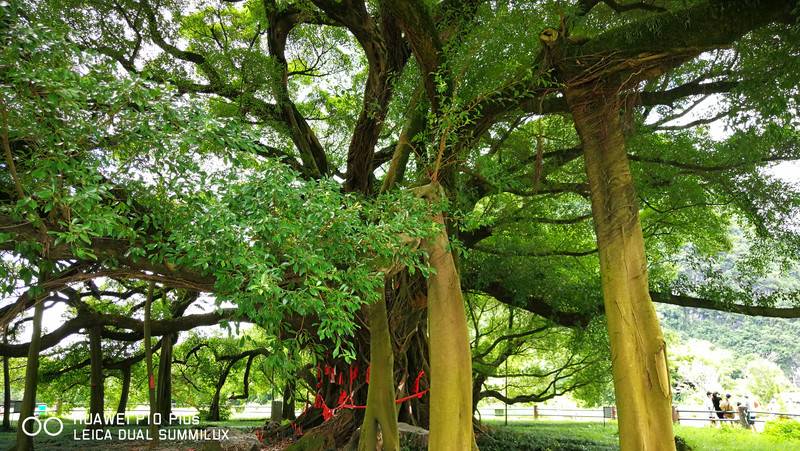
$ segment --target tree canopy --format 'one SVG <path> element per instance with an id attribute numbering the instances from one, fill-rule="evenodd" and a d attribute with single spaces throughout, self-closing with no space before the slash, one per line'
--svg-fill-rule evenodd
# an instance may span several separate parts
<path id="1" fill-rule="evenodd" d="M 453 255 L 454 280 L 443 299 L 465 305 L 447 312 L 466 312 L 466 324 L 445 331 L 463 350 L 471 339 L 471 365 L 473 404 L 486 395 L 508 401 L 542 400 L 565 391 L 598 400 L 591 386 L 631 344 L 631 355 L 648 355 L 634 372 L 670 393 L 660 360 L 666 346 L 650 301 L 788 319 L 800 317 L 800 298 L 795 284 L 771 284 L 777 273 L 798 270 L 798 183 L 776 176 L 777 165 L 798 159 L 799 6 L 791 0 L 605 1 L 289 1 L 71 0 L 10 3 L 2 9 L 0 116 L 5 171 L 0 171 L 2 288 L 15 301 L 2 307 L 2 324 L 21 324 L 25 311 L 43 302 L 65 302 L 71 310 L 60 328 L 42 333 L 40 349 L 53 348 L 66 336 L 98 326 L 104 353 L 131 360 L 130 344 L 144 338 L 145 323 L 181 362 L 222 361 L 221 372 L 251 367 L 255 354 L 233 358 L 235 345 L 192 336 L 200 348 L 171 348 L 179 333 L 218 322 L 255 322 L 263 354 L 348 369 L 387 352 L 391 397 L 433 362 L 425 340 L 436 335 L 438 280 L 451 280 L 436 255 Z M 528 388 L 507 398 L 490 385 L 506 361 Z M 146 281 L 159 285 L 153 318 L 141 316 Z M 620 366 L 613 369 L 621 411 L 634 412 L 636 395 L 621 395 Z M 6 357 L 26 357 L 34 344 L 14 341 L 0 345 Z M 186 313 L 201 292 L 210 294 L 218 306 L 213 311 Z M 76 348 L 54 373 L 85 361 L 90 349 Z M 442 186 L 442 199 L 420 198 L 420 186 Z M 317 394 L 331 404 L 339 389 L 320 383 Z M 208 383 L 218 400 L 225 380 L 214 373 Z M 390 339 L 384 351 L 368 346 L 386 331 Z M 415 422 L 428 426 L 427 414 L 411 408 Z M 624 449 L 636 449 L 636 438 L 622 439 Z"/>

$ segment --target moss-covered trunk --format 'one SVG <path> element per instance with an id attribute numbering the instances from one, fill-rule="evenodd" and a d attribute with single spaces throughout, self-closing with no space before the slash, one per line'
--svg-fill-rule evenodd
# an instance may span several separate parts
<path id="1" fill-rule="evenodd" d="M 472 369 L 467 324 L 459 276 L 450 249 L 443 213 L 436 213 L 433 219 L 443 227 L 440 234 L 425 243 L 431 267 L 436 271 L 428 278 L 428 314 L 431 376 L 430 385 L 430 422 L 429 451 L 473 449 L 472 410 Z M 433 184 L 428 197 L 435 202 L 441 195 L 441 186 Z"/>
<path id="2" fill-rule="evenodd" d="M 671 390 L 666 362 L 665 343 L 649 292 L 645 250 L 635 191 L 625 148 L 617 89 L 602 90 L 598 88 L 591 92 L 567 92 L 567 98 L 577 130 L 582 140 L 586 170 L 590 186 L 593 213 L 599 253 L 603 295 L 612 355 L 613 374 L 619 420 L 620 444 L 623 451 L 675 450 L 671 417 Z"/>
<path id="3" fill-rule="evenodd" d="M 90 359 L 90 365 L 91 369 L 90 378 L 90 406 L 89 413 L 93 421 L 90 427 L 95 428 L 100 428 L 103 426 L 104 402 L 104 388 L 103 365 L 102 342 L 101 338 L 102 332 L 102 326 L 94 326 L 89 329 Z M 101 421 L 95 421 L 99 417 Z"/>
<path id="4" fill-rule="evenodd" d="M 27 451 L 33 449 L 33 437 L 28 435 L 23 431 L 36 432 L 36 427 L 30 422 L 24 423 L 26 418 L 33 417 L 36 399 L 38 379 L 39 359 L 39 354 L 41 346 L 41 334 L 42 320 L 44 308 L 44 301 L 40 299 L 35 303 L 34 310 L 31 339 L 28 353 L 25 377 L 25 387 L 18 423 L 16 438 L 16 445 L 15 449 L 18 451 Z"/>
<path id="5" fill-rule="evenodd" d="M 381 434 L 383 450 L 392 451 L 399 450 L 399 440 L 397 420 L 397 411 L 395 405 L 394 371 L 393 352 L 387 314 L 385 297 L 382 295 L 379 301 L 367 307 L 370 336 L 370 380 L 367 397 L 367 406 L 360 433 L 359 446 L 360 451 L 375 450 L 377 446 L 378 426 Z"/>

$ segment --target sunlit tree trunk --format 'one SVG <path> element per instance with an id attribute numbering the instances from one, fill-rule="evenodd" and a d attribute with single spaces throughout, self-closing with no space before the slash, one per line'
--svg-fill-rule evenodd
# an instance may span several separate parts
<path id="1" fill-rule="evenodd" d="M 467 324 L 459 277 L 450 248 L 443 213 L 437 213 L 433 219 L 442 226 L 441 233 L 425 243 L 430 265 L 436 272 L 428 277 L 428 313 L 431 375 L 430 384 L 430 422 L 429 451 L 448 450 L 468 450 L 473 448 L 472 417 L 472 369 Z M 441 186 L 433 183 L 427 197 L 435 202 L 441 195 Z"/>
<path id="2" fill-rule="evenodd" d="M 423 131 L 426 125 L 427 117 L 427 110 L 419 107 L 419 100 L 423 92 L 420 86 L 414 94 L 408 107 L 409 112 L 404 125 L 398 138 L 398 142 L 396 146 L 388 169 L 384 177 L 382 187 L 382 192 L 386 192 L 393 189 L 404 181 L 406 169 L 408 165 L 409 158 L 415 147 L 413 141 L 417 135 Z"/>
<path id="3" fill-rule="evenodd" d="M 360 451 L 375 450 L 377 445 L 377 434 L 379 425 L 382 438 L 383 450 L 388 451 L 399 450 L 399 440 L 397 420 L 397 411 L 395 405 L 394 371 L 393 352 L 385 299 L 383 295 L 384 290 L 382 285 L 382 293 L 381 300 L 367 307 L 370 333 L 370 381 L 367 398 L 367 406 L 360 433 L 359 446 Z"/>
<path id="4" fill-rule="evenodd" d="M 90 365 L 91 369 L 90 380 L 90 407 L 89 411 L 90 415 L 93 420 L 91 427 L 96 428 L 102 428 L 103 421 L 97 422 L 95 421 L 98 417 L 102 420 L 104 412 L 104 384 L 102 360 L 103 359 L 101 333 L 102 335 L 102 326 L 94 326 L 89 329 L 90 355 Z"/>
<path id="5" fill-rule="evenodd" d="M 577 130 L 582 140 L 586 170 L 590 186 L 593 215 L 599 253 L 603 295 L 612 355 L 613 375 L 619 419 L 620 443 L 622 451 L 675 450 L 671 416 L 671 390 L 666 362 L 665 343 L 649 292 L 645 250 L 636 197 L 625 148 L 617 90 L 596 88 L 593 92 L 567 91 L 567 98 Z"/>
<path id="6" fill-rule="evenodd" d="M 44 308 L 44 301 L 40 299 L 35 303 L 32 327 L 32 333 L 27 360 L 25 379 L 25 388 L 19 418 L 16 437 L 16 451 L 27 451 L 33 449 L 33 438 L 23 432 L 23 422 L 27 417 L 33 417 L 36 400 L 38 378 L 39 360 L 39 354 L 41 346 L 41 336 L 42 320 Z M 35 431 L 35 427 L 29 422 L 26 426 L 27 431 Z"/>

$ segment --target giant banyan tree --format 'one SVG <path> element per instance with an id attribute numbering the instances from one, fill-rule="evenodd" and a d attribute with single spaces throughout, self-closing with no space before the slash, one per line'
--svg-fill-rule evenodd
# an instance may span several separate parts
<path id="1" fill-rule="evenodd" d="M 134 0 L 14 1 L 3 8 L 0 112 L 4 170 L 0 175 L 0 219 L 4 290 L 15 299 L 0 310 L 4 326 L 31 321 L 34 333 L 29 343 L 3 340 L 3 357 L 28 357 L 24 409 L 32 410 L 37 385 L 88 366 L 92 383 L 92 412 L 103 411 L 103 371 L 116 371 L 130 384 L 131 366 L 160 355 L 153 409 L 168 413 L 172 365 L 197 365 L 213 356 L 222 370 L 210 384 L 216 414 L 229 372 L 243 367 L 245 399 L 254 360 L 269 355 L 309 362 L 283 378 L 286 401 L 303 385 L 312 398 L 290 427 L 265 427 L 268 437 L 300 436 L 294 449 L 400 449 L 398 420 L 428 428 L 430 450 L 477 449 L 472 417 L 479 400 L 489 397 L 512 403 L 544 400 L 589 384 L 580 375 L 603 362 L 611 366 L 622 450 L 674 450 L 668 356 L 653 301 L 774 317 L 800 317 L 796 294 L 758 291 L 756 281 L 773 263 L 790 261 L 798 252 L 796 189 L 763 170 L 777 162 L 799 159 L 797 125 L 800 36 L 798 3 L 789 0 L 589 1 Z M 483 385 L 511 357 L 520 353 L 547 328 L 589 330 L 605 324 L 607 339 L 572 354 L 540 392 L 510 397 Z M 239 321 L 257 324 L 267 345 L 222 352 L 201 343 L 174 351 L 179 334 L 200 326 Z M 74 363 L 39 373 L 37 355 L 74 333 L 85 333 L 88 346 Z M 711 270 L 734 225 L 752 241 L 747 260 L 735 274 Z M 41 331 L 44 305 L 62 302 L 72 315 L 57 330 Z M 227 306 L 200 313 L 186 313 L 199 297 L 208 295 Z M 692 278 L 677 270 L 678 263 L 697 269 Z M 144 339 L 146 354 L 125 347 Z M 508 309 L 494 314 L 492 301 Z M 19 449 L 33 446 L 20 436 Z"/>

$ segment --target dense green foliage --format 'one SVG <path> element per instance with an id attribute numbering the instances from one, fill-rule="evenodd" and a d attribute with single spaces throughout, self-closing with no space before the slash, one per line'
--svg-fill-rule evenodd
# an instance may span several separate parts
<path id="1" fill-rule="evenodd" d="M 392 263 L 423 269 L 418 259 L 419 252 L 404 242 L 433 234 L 435 227 L 427 218 L 427 205 L 406 193 L 394 193 L 372 200 L 341 194 L 332 180 L 306 181 L 281 163 L 254 158 L 249 152 L 260 144 L 246 125 L 235 120 L 217 119 L 200 103 L 182 100 L 173 89 L 147 83 L 135 76 L 118 79 L 110 75 L 110 66 L 59 38 L 53 30 L 19 24 L 7 31 L 21 37 L 2 49 L 1 62 L 6 68 L 2 94 L 10 140 L 24 143 L 25 158 L 16 163 L 19 180 L 30 195 L 0 210 L 10 221 L 25 221 L 54 237 L 53 247 L 65 246 L 74 257 L 114 261 L 144 260 L 210 276 L 218 301 L 233 301 L 246 317 L 278 334 L 284 315 L 318 315 L 318 337 L 335 341 L 334 355 L 341 353 L 341 338 L 353 332 L 353 315 L 362 304 L 374 301 L 383 282 L 378 271 Z M 30 268 L 5 264 L 3 278 L 8 293 L 16 287 L 16 280 L 31 281 Z M 13 240 L 15 250 L 28 259 L 47 251 L 33 234 L 28 240 Z M 91 246 L 99 239 L 122 242 L 124 254 L 97 255 Z"/>
<path id="2" fill-rule="evenodd" d="M 629 81 L 612 95 L 619 105 L 645 242 L 650 289 L 656 301 L 677 303 L 676 296 L 721 309 L 756 307 L 785 310 L 800 306 L 798 186 L 774 175 L 776 163 L 800 158 L 797 85 L 800 80 L 798 13 L 777 2 L 662 1 L 637 3 L 582 1 L 374 1 L 11 0 L 0 9 L 0 103 L 3 161 L 0 173 L 0 275 L 5 323 L 14 324 L 7 354 L 19 356 L 28 310 L 46 282 L 56 294 L 47 304 L 64 304 L 64 322 L 76 325 L 60 339 L 100 323 L 108 399 L 119 397 L 119 367 L 141 355 L 142 306 L 148 281 L 159 295 L 152 317 L 162 336 L 180 337 L 173 355 L 174 400 L 200 408 L 238 396 L 265 401 L 290 382 L 300 382 L 294 390 L 316 396 L 315 366 L 368 364 L 369 333 L 362 307 L 386 297 L 400 387 L 429 364 L 425 319 L 427 257 L 418 244 L 440 231 L 429 218 L 443 209 L 467 300 L 476 401 L 540 402 L 567 393 L 584 405 L 610 404 L 610 350 L 605 330 L 597 240 L 582 147 L 564 93 L 587 80 L 564 79 L 570 67 L 554 65 L 561 56 L 594 62 L 601 80 L 618 64 Z M 698 337 L 730 350 L 714 365 L 692 353 L 676 353 L 671 372 L 682 383 L 732 385 L 770 399 L 788 384 L 778 376 L 800 368 L 797 322 L 734 318 L 715 313 L 662 309 L 662 317 L 685 347 Z M 67 408 L 87 403 L 88 341 L 73 338 L 43 351 L 41 399 Z M 549 436 L 536 441 L 504 431 L 484 449 L 535 449 L 558 446 Z M 441 180 L 448 202 L 433 206 L 416 198 L 409 188 Z M 141 364 L 134 365 L 132 403 L 142 401 L 146 378 Z M 713 380 L 696 380 L 680 367 L 700 362 L 713 369 Z M 230 325 L 238 334 L 185 333 L 197 325 Z M 544 45 L 539 34 L 546 26 L 562 35 L 553 46 Z M 14 392 L 20 392 L 19 367 L 14 366 Z M 253 360 L 235 356 L 259 349 Z M 256 323 L 242 333 L 238 324 Z"/>
<path id="3" fill-rule="evenodd" d="M 765 424 L 764 430 L 764 434 L 788 440 L 796 440 L 800 441 L 800 421 L 787 418 L 780 418 L 780 419 L 769 421 Z"/>

